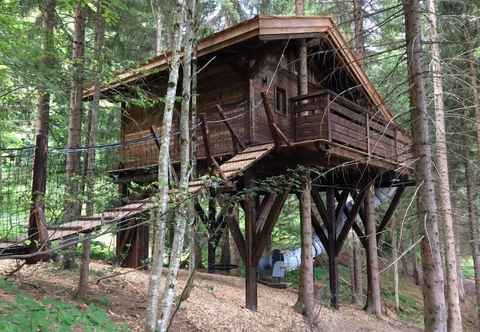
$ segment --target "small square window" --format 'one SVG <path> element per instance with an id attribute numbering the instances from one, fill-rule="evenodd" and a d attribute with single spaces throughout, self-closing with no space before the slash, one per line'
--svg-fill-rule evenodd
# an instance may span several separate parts
<path id="1" fill-rule="evenodd" d="M 280 113 L 285 114 L 287 114 L 287 101 L 286 90 L 282 88 L 278 87 L 276 87 L 275 92 L 275 110 Z"/>

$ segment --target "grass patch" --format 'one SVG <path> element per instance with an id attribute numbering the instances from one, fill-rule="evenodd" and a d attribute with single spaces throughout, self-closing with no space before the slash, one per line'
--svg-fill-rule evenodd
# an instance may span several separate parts
<path id="1" fill-rule="evenodd" d="M 16 285 L 1 278 L 0 281 L 0 288 L 6 292 L 15 295 L 15 299 L 11 302 L 0 302 L 0 331 L 22 332 L 27 331 L 57 331 L 62 332 L 75 331 L 80 329 L 85 332 L 90 331 L 104 331 L 108 332 L 129 331 L 126 325 L 120 326 L 111 321 L 104 309 L 101 308 L 94 304 L 89 304 L 85 309 L 81 309 L 75 304 L 64 302 L 58 299 L 46 297 L 41 300 L 37 300 L 17 288 Z"/>

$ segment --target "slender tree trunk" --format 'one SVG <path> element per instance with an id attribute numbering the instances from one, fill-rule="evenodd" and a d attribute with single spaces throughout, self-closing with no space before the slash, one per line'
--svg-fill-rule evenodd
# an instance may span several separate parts
<path id="1" fill-rule="evenodd" d="M 302 190 L 300 200 L 300 206 L 302 234 L 301 266 L 302 272 L 303 293 L 304 311 L 308 321 L 312 324 L 314 309 L 314 273 L 313 266 L 312 243 L 312 239 L 311 202 L 312 204 L 311 195 L 311 181 L 310 176 L 304 176 L 303 181 Z"/>
<path id="2" fill-rule="evenodd" d="M 352 256 L 351 260 L 352 300 L 359 304 L 363 296 L 363 292 L 362 267 L 363 263 L 362 254 L 362 249 L 360 246 L 355 234 L 352 233 Z M 358 63 L 363 67 L 364 65 L 365 46 L 364 35 L 364 16 L 363 14 L 364 0 L 353 0 L 354 33 L 354 47 Z"/>
<path id="3" fill-rule="evenodd" d="M 477 327 L 480 327 L 480 244 L 479 240 L 480 232 L 478 225 L 476 205 L 475 204 L 477 198 L 475 193 L 476 189 L 474 177 L 474 173 L 470 164 L 471 159 L 469 150 L 470 145 L 467 141 L 464 145 L 465 172 L 467 191 L 467 197 L 471 238 L 471 249 L 474 266 L 476 294 L 477 322 Z M 477 151 L 480 146 L 480 96 L 478 82 L 477 62 L 474 52 L 473 37 L 467 27 L 467 34 L 466 38 L 467 44 L 467 58 L 469 69 L 469 73 L 474 104 L 475 116 L 475 127 L 477 143 Z M 464 127 L 467 127 L 467 122 L 468 114 L 464 115 L 465 120 Z"/>
<path id="4" fill-rule="evenodd" d="M 475 203 L 475 183 L 472 168 L 470 164 L 470 144 L 464 144 L 464 157 L 465 177 L 468 211 L 468 217 L 470 228 L 471 238 L 470 238 L 473 263 L 474 268 L 476 297 L 476 324 L 480 329 L 480 253 L 479 238 L 480 234 L 478 225 L 477 214 L 477 209 Z"/>
<path id="5" fill-rule="evenodd" d="M 81 124 L 83 97 L 84 69 L 85 36 L 86 16 L 86 8 L 83 1 L 76 1 L 73 45 L 72 64 L 72 88 L 70 98 L 70 104 L 68 126 L 68 138 L 67 149 L 78 149 L 81 143 Z M 75 150 L 67 153 L 66 168 L 67 182 L 66 195 L 67 195 L 65 207 L 65 221 L 70 221 L 79 216 L 81 207 L 80 195 L 80 152 Z"/>
<path id="6" fill-rule="evenodd" d="M 162 332 L 167 331 L 170 322 L 176 291 L 178 271 L 184 242 L 187 218 L 193 214 L 193 208 L 188 197 L 188 190 L 191 171 L 190 154 L 190 124 L 191 78 L 191 59 L 193 44 L 193 28 L 194 12 L 196 4 L 196 0 L 186 0 L 184 16 L 185 31 L 183 61 L 183 75 L 182 98 L 180 121 L 180 166 L 179 197 L 178 202 L 181 202 L 175 220 L 175 231 L 171 254 L 169 271 L 161 305 L 162 311 L 162 317 L 157 324 L 157 328 Z"/>
<path id="7" fill-rule="evenodd" d="M 436 164 L 438 172 L 439 207 L 440 219 L 443 224 L 446 273 L 446 296 L 448 312 L 448 331 L 461 331 L 463 330 L 459 296 L 458 292 L 457 265 L 455 235 L 453 223 L 452 206 L 450 196 L 449 170 L 447 156 L 447 142 L 445 120 L 445 112 L 443 86 L 443 71 L 439 43 L 439 37 L 437 29 L 437 23 L 436 0 L 428 0 L 428 7 L 429 27 L 431 42 L 432 72 L 435 113 L 436 141 Z"/>
<path id="8" fill-rule="evenodd" d="M 400 310 L 399 289 L 399 275 L 398 252 L 398 242 L 397 221 L 397 217 L 395 217 L 394 222 L 391 227 L 392 247 L 392 259 L 394 263 L 393 268 L 393 273 L 394 293 L 395 309 L 398 314 Z"/>
<path id="9" fill-rule="evenodd" d="M 36 149 L 33 164 L 32 199 L 32 203 L 30 213 L 28 235 L 34 239 L 38 239 L 37 225 L 35 221 L 35 206 L 40 206 L 43 211 L 45 211 L 44 204 L 44 196 L 46 192 L 46 183 L 47 175 L 49 123 L 50 99 L 50 92 L 47 84 L 40 84 L 37 89 L 38 91 L 37 114 L 36 133 Z M 40 9 L 42 14 L 42 49 L 41 62 L 47 73 L 46 77 L 54 76 L 55 48 L 54 40 L 55 16 L 55 12 L 56 0 L 43 0 L 40 5 Z M 27 263 L 35 262 L 27 260 Z"/>
<path id="10" fill-rule="evenodd" d="M 445 303 L 443 271 L 438 227 L 436 216 L 436 207 L 434 183 L 433 179 L 431 141 L 429 134 L 429 123 L 421 55 L 422 57 L 420 14 L 420 0 L 403 0 L 406 36 L 408 73 L 409 75 L 412 123 L 412 129 L 414 144 L 414 150 L 417 161 L 415 166 L 417 181 L 419 188 L 417 198 L 417 224 L 422 225 L 423 237 L 421 244 L 421 248 L 424 279 L 423 295 L 424 299 L 424 323 L 426 332 L 447 330 L 446 307 Z"/>
<path id="11" fill-rule="evenodd" d="M 169 177 L 170 151 L 170 146 L 172 127 L 173 112 L 175 103 L 180 61 L 180 52 L 182 41 L 180 32 L 182 28 L 184 0 L 177 0 L 173 20 L 172 39 L 173 41 L 170 62 L 170 67 L 167 93 L 165 99 L 165 106 L 163 116 L 163 134 L 161 138 L 161 145 L 159 153 L 158 174 L 159 192 L 157 196 L 158 206 L 157 217 L 158 231 L 156 239 L 156 252 L 154 256 L 153 266 L 149 283 L 149 288 L 147 296 L 147 313 L 145 331 L 152 332 L 156 331 L 157 316 L 160 285 L 163 261 L 163 254 L 164 238 L 166 219 L 168 215 L 169 191 L 168 181 Z M 159 324 L 163 321 L 159 319 Z"/>
<path id="12" fill-rule="evenodd" d="M 298 56 L 299 58 L 298 87 L 298 95 L 303 95 L 308 93 L 308 80 L 307 57 L 307 49 L 306 42 L 303 38 L 299 42 Z M 304 313 L 305 305 L 303 297 L 304 293 L 303 286 L 303 268 L 300 271 L 300 280 L 298 292 L 298 298 L 296 303 L 294 306 L 295 310 Z M 304 7 L 304 0 L 295 0 L 295 14 L 298 16 L 305 16 Z M 301 239 L 302 243 L 304 242 L 303 235 L 303 231 L 301 234 Z"/>
<path id="13" fill-rule="evenodd" d="M 87 146 L 92 147 L 96 146 L 96 141 L 98 126 L 98 118 L 101 80 L 103 64 L 103 58 L 102 53 L 104 41 L 104 23 L 102 9 L 102 0 L 96 0 L 95 30 L 94 63 L 94 80 L 93 87 L 94 91 L 92 103 L 90 108 L 89 117 L 88 133 Z M 94 178 L 95 158 L 95 148 L 89 148 L 87 154 L 87 170 L 86 174 L 87 182 L 87 192 L 86 215 L 94 215 L 94 202 L 95 182 Z"/>
<path id="14" fill-rule="evenodd" d="M 86 298 L 88 290 L 89 269 L 91 249 L 91 245 L 90 232 L 83 235 L 85 237 L 82 242 L 82 254 L 80 271 L 80 275 L 78 289 L 78 296 L 81 298 Z"/>
<path id="15" fill-rule="evenodd" d="M 370 292 L 368 297 L 369 301 L 367 303 L 367 311 L 374 314 L 378 318 L 382 318 L 382 309 L 381 298 L 380 281 L 378 257 L 376 225 L 375 210 L 373 204 L 373 186 L 368 191 L 365 201 L 365 214 L 367 218 L 366 223 L 366 235 L 368 238 L 368 253 L 369 259 L 367 268 L 370 272 L 370 279 L 369 277 L 370 284 L 368 288 Z"/>

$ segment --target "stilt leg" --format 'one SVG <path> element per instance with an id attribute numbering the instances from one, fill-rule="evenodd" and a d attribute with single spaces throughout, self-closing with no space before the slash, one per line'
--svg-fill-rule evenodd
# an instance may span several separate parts
<path id="1" fill-rule="evenodd" d="M 332 307 L 338 309 L 338 275 L 336 255 L 336 227 L 335 204 L 335 194 L 333 188 L 328 188 L 326 193 L 327 215 L 328 225 L 329 265 L 329 273 L 331 297 L 331 303 Z"/>
<path id="2" fill-rule="evenodd" d="M 256 277 L 257 273 L 257 269 L 254 257 L 255 252 L 256 230 L 256 217 L 255 202 L 249 193 L 245 200 L 245 223 L 246 245 L 246 307 L 253 311 L 257 311 L 257 282 Z"/>

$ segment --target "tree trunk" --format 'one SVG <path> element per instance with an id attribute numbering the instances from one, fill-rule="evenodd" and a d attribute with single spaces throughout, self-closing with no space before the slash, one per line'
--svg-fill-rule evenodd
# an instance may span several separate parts
<path id="1" fill-rule="evenodd" d="M 298 95 L 303 95 L 308 93 L 307 51 L 306 41 L 302 38 L 299 42 L 299 47 L 298 51 L 299 57 L 298 87 Z M 296 303 L 294 306 L 295 310 L 299 312 L 304 312 L 305 304 L 303 298 L 304 291 L 303 290 L 303 268 L 300 271 L 300 280 L 298 292 L 298 298 Z M 295 0 L 295 14 L 298 16 L 304 16 L 304 0 Z"/>
<path id="2" fill-rule="evenodd" d="M 80 275 L 78 289 L 78 296 L 81 298 L 86 298 L 88 290 L 89 269 L 91 249 L 91 244 L 90 233 L 86 233 L 82 242 L 82 254 L 80 271 Z"/>
<path id="3" fill-rule="evenodd" d="M 45 211 L 43 198 L 46 192 L 47 166 L 48 158 L 48 149 L 50 98 L 50 93 L 48 88 L 48 84 L 40 84 L 37 89 L 38 91 L 37 116 L 36 131 L 36 149 L 33 164 L 32 199 L 28 233 L 29 237 L 34 239 L 38 239 L 37 225 L 35 221 L 35 204 L 40 204 L 43 211 Z M 42 15 L 42 49 L 41 62 L 48 74 L 53 76 L 55 58 L 54 57 L 55 47 L 54 42 L 55 12 L 56 0 L 45 0 L 41 2 L 40 8 Z M 27 263 L 34 263 L 35 259 L 27 260 Z"/>
<path id="4" fill-rule="evenodd" d="M 472 168 L 470 164 L 470 145 L 465 142 L 463 150 L 464 150 L 464 157 L 465 177 L 468 211 L 468 219 L 469 221 L 471 238 L 470 238 L 473 263 L 474 268 L 476 297 L 476 324 L 479 329 L 480 327 L 480 252 L 479 239 L 480 233 L 478 228 L 477 211 L 475 203 L 475 183 Z"/>
<path id="5" fill-rule="evenodd" d="M 81 143 L 81 125 L 82 109 L 84 70 L 85 35 L 86 17 L 86 8 L 83 1 L 77 1 L 75 9 L 75 17 L 72 61 L 72 88 L 70 98 L 70 104 L 68 126 L 68 137 L 67 148 L 75 150 L 67 152 L 66 169 L 67 181 L 65 211 L 64 210 L 65 221 L 69 221 L 73 220 L 80 215 L 81 208 L 80 193 L 80 152 L 77 150 Z"/>
<path id="6" fill-rule="evenodd" d="M 313 323 L 314 305 L 314 273 L 313 266 L 312 243 L 312 231 L 311 210 L 312 206 L 311 193 L 311 181 L 310 176 L 305 176 L 303 179 L 302 190 L 300 200 L 301 226 L 301 238 L 302 242 L 301 255 L 301 268 L 303 272 L 302 274 L 303 292 L 304 312 L 311 325 Z"/>
<path id="7" fill-rule="evenodd" d="M 394 291 L 394 295 L 395 309 L 398 314 L 400 312 L 399 289 L 399 275 L 398 252 L 398 243 L 397 220 L 397 216 L 394 220 L 391 227 L 392 247 L 392 259 L 394 263 L 393 266 L 393 275 Z"/>
<path id="8" fill-rule="evenodd" d="M 421 242 L 421 248 L 424 279 L 423 295 L 424 299 L 424 322 L 426 332 L 435 331 L 446 331 L 447 327 L 442 260 L 440 252 L 439 234 L 436 216 L 436 201 L 432 169 L 432 161 L 431 140 L 429 134 L 429 122 L 421 56 L 422 56 L 420 18 L 420 5 L 419 0 L 404 0 L 405 25 L 407 52 L 407 59 L 410 89 L 410 96 L 412 108 L 412 131 L 414 143 L 414 151 L 417 161 L 415 166 L 417 181 L 419 188 L 417 198 L 417 224 L 422 226 L 423 238 Z"/>
<path id="9" fill-rule="evenodd" d="M 470 145 L 466 141 L 464 145 L 465 176 L 466 180 L 468 209 L 471 238 L 471 248 L 474 267 L 475 280 L 477 317 L 477 327 L 480 327 L 480 245 L 479 241 L 480 231 L 478 227 L 477 212 L 475 203 L 476 201 L 476 188 L 475 184 L 474 173 L 470 164 Z M 467 30 L 468 34 L 466 37 L 467 43 L 467 59 L 469 67 L 469 74 L 471 82 L 471 88 L 474 102 L 475 116 L 475 125 L 477 144 L 477 151 L 480 146 L 480 94 L 478 88 L 477 67 L 472 40 L 474 39 L 470 35 L 470 31 Z M 468 128 L 468 123 L 466 119 L 470 118 L 467 113 L 464 116 L 464 127 Z M 468 139 L 468 135 L 465 135 L 466 139 Z"/>
<path id="10" fill-rule="evenodd" d="M 453 223 L 452 206 L 450 196 L 450 191 L 449 170 L 447 158 L 447 142 L 445 120 L 445 112 L 443 86 L 443 70 L 441 62 L 437 25 L 436 0 L 428 0 L 428 7 L 429 27 L 431 42 L 432 72 L 435 113 L 436 141 L 436 163 L 438 174 L 438 195 L 440 219 L 443 224 L 446 273 L 446 297 L 448 312 L 448 331 L 461 331 L 463 330 L 459 296 L 458 292 L 457 265 L 455 235 Z"/>
<path id="11" fill-rule="evenodd" d="M 356 303 L 360 303 L 363 296 L 362 263 L 362 249 L 359 245 L 356 235 L 352 231 L 352 256 L 351 260 L 352 300 Z M 353 0 L 354 36 L 354 47 L 358 63 L 363 67 L 364 65 L 365 46 L 364 37 L 364 16 L 363 14 L 364 0 Z"/>
<path id="12" fill-rule="evenodd" d="M 196 4 L 196 0 L 187 0 L 184 14 L 185 32 L 183 62 L 183 75 L 182 98 L 180 121 L 180 176 L 178 198 L 177 202 L 182 202 L 178 208 L 181 213 L 176 213 L 175 224 L 175 230 L 171 254 L 169 270 L 161 305 L 162 315 L 161 319 L 157 322 L 157 329 L 163 332 L 169 328 L 176 291 L 177 279 L 181 256 L 183 248 L 186 226 L 186 219 L 192 214 L 193 208 L 188 197 L 188 189 L 191 170 L 190 155 L 190 128 L 189 124 L 190 120 L 191 82 L 191 57 L 193 45 L 193 28 L 194 12 Z"/>
<path id="13" fill-rule="evenodd" d="M 92 147 L 96 146 L 96 139 L 98 127 L 98 118 L 101 82 L 103 63 L 103 54 L 104 35 L 105 31 L 104 26 L 104 22 L 102 10 L 102 0 L 96 0 L 95 30 L 94 63 L 94 69 L 93 98 L 89 113 L 88 133 L 87 146 Z M 94 214 L 94 202 L 95 182 L 94 178 L 95 156 L 95 148 L 89 148 L 87 154 L 86 166 L 87 190 L 86 215 L 90 216 Z"/>
<path id="14" fill-rule="evenodd" d="M 382 318 L 382 309 L 381 298 L 380 281 L 378 257 L 375 210 L 373 203 L 373 186 L 368 191 L 365 201 L 365 214 L 367 219 L 366 222 L 366 235 L 368 239 L 368 251 L 367 255 L 369 256 L 367 269 L 370 271 L 370 276 L 369 280 L 370 284 L 368 288 L 370 293 L 368 297 L 367 308 L 367 312 L 374 314 L 378 318 Z"/>
<path id="15" fill-rule="evenodd" d="M 168 213 L 169 193 L 168 178 L 169 180 L 170 148 L 173 113 L 176 96 L 180 59 L 180 52 L 182 41 L 180 32 L 182 28 L 184 0 L 177 0 L 173 18 L 172 41 L 173 39 L 170 61 L 170 67 L 167 92 L 165 99 L 165 105 L 163 115 L 163 129 L 159 154 L 158 173 L 159 192 L 157 197 L 158 203 L 158 212 L 157 217 L 158 231 L 156 241 L 156 251 L 149 283 L 149 288 L 147 298 L 147 313 L 145 330 L 148 332 L 153 332 L 161 326 L 156 326 L 157 320 L 159 294 L 163 259 L 164 236 L 166 220 Z M 162 326 L 162 318 L 158 321 Z"/>

